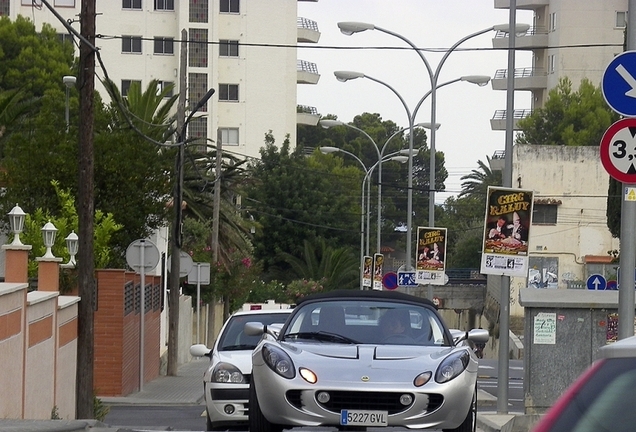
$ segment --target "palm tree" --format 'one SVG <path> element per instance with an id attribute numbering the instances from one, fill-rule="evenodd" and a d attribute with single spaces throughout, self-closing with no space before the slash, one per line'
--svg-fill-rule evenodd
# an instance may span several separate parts
<path id="1" fill-rule="evenodd" d="M 498 170 L 494 171 L 490 169 L 490 157 L 486 156 L 487 160 L 487 164 L 480 160 L 478 162 L 479 170 L 471 170 L 471 173 L 461 177 L 460 180 L 464 181 L 461 183 L 462 190 L 458 196 L 460 198 L 465 197 L 483 199 L 487 193 L 488 186 L 502 186 L 502 172 Z"/>
<path id="2" fill-rule="evenodd" d="M 25 99 L 25 93 L 20 89 L 16 89 L 0 92 L 0 139 L 1 141 L 7 131 L 7 126 L 14 125 L 23 119 L 30 111 L 38 99 L 34 98 Z"/>

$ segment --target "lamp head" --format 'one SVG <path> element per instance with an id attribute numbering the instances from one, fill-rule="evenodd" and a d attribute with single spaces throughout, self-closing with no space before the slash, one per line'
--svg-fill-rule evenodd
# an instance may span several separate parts
<path id="1" fill-rule="evenodd" d="M 14 208 L 8 213 L 10 224 L 11 231 L 14 233 L 14 239 L 12 243 L 13 246 L 20 246 L 24 244 L 20 240 L 19 235 L 23 232 L 26 213 L 16 204 Z"/>
<path id="2" fill-rule="evenodd" d="M 340 121 L 336 120 L 328 119 L 324 119 L 319 121 L 320 126 L 321 126 L 326 129 L 330 128 L 331 127 L 340 126 L 344 125 L 344 123 Z"/>
<path id="3" fill-rule="evenodd" d="M 376 28 L 373 24 L 358 22 L 340 22 L 337 24 L 342 33 L 346 35 L 351 35 L 355 33 L 362 32 L 368 30 L 373 30 Z"/>
<path id="4" fill-rule="evenodd" d="M 70 88 L 74 86 L 76 82 L 76 77 L 74 76 L 63 76 L 63 84 L 68 88 Z"/>
<path id="5" fill-rule="evenodd" d="M 519 23 L 515 25 L 514 32 L 517 36 L 521 36 L 525 35 L 528 30 L 529 30 L 530 26 L 529 24 L 527 24 Z M 501 31 L 505 32 L 510 33 L 510 27 L 508 23 L 504 24 L 493 25 L 493 30 L 497 31 Z"/>
<path id="6" fill-rule="evenodd" d="M 365 76 L 366 75 L 360 72 L 348 71 L 334 71 L 334 74 L 338 81 L 344 82 L 355 79 L 360 78 L 364 78 Z"/>
<path id="7" fill-rule="evenodd" d="M 460 78 L 463 82 L 464 81 L 471 83 L 476 84 L 481 87 L 486 85 L 490 82 L 490 78 L 489 76 L 481 75 L 467 75 L 469 76 L 464 76 Z"/>
<path id="8" fill-rule="evenodd" d="M 324 154 L 328 154 L 338 152 L 340 151 L 340 149 L 336 147 L 328 146 L 324 146 L 319 148 L 319 150 Z"/>
<path id="9" fill-rule="evenodd" d="M 413 126 L 416 127 L 420 127 L 425 128 L 430 130 L 433 129 L 433 125 L 429 122 L 424 122 L 426 123 L 419 123 Z M 440 123 L 435 123 L 435 130 L 439 129 L 441 125 Z"/>
<path id="10" fill-rule="evenodd" d="M 55 243 L 55 239 L 57 231 L 57 229 L 50 221 L 45 224 L 43 228 L 41 229 L 44 243 L 46 250 L 45 254 L 42 258 L 55 258 L 52 253 L 51 249 Z"/>

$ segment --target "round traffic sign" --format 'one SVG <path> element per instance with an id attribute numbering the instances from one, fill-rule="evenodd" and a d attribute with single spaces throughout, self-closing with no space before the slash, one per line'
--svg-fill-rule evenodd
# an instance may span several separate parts
<path id="1" fill-rule="evenodd" d="M 155 268 L 159 261 L 159 252 L 157 246 L 152 241 L 145 239 L 139 239 L 130 243 L 126 251 L 126 256 L 127 264 L 136 272 L 141 273 L 142 270 L 149 271 Z"/>
<path id="2" fill-rule="evenodd" d="M 393 272 L 388 272 L 383 276 L 382 283 L 386 290 L 395 290 L 398 286 L 397 273 Z"/>
<path id="3" fill-rule="evenodd" d="M 607 129 L 602 138 L 600 146 L 600 155 L 602 164 L 611 177 L 623 183 L 632 184 L 636 184 L 636 118 L 628 118 L 617 121 Z"/>
<path id="4" fill-rule="evenodd" d="M 606 102 L 615 112 L 627 117 L 636 117 L 636 51 L 626 51 L 613 58 L 604 71 L 601 84 L 601 89 Z"/>

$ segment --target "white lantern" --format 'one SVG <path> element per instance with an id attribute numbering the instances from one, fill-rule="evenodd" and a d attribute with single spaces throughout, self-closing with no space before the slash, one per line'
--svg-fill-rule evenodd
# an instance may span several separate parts
<path id="1" fill-rule="evenodd" d="M 23 244 L 20 239 L 20 233 L 22 233 L 24 228 L 25 217 L 26 215 L 22 209 L 17 205 L 8 213 L 10 224 L 10 229 L 14 234 L 14 238 L 11 244 L 13 246 L 22 246 Z"/>

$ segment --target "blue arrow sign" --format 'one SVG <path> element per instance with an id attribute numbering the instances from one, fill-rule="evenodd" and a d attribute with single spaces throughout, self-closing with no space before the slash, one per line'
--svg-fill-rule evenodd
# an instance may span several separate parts
<path id="1" fill-rule="evenodd" d="M 607 282 L 604 276 L 599 274 L 593 274 L 588 277 L 588 278 L 586 282 L 587 289 L 592 290 L 605 290 L 607 286 Z"/>
<path id="2" fill-rule="evenodd" d="M 632 117 L 636 116 L 636 51 L 627 51 L 618 55 L 609 63 L 604 72 L 601 85 L 603 95 L 607 103 L 613 110 L 622 115 L 628 117 Z"/>

